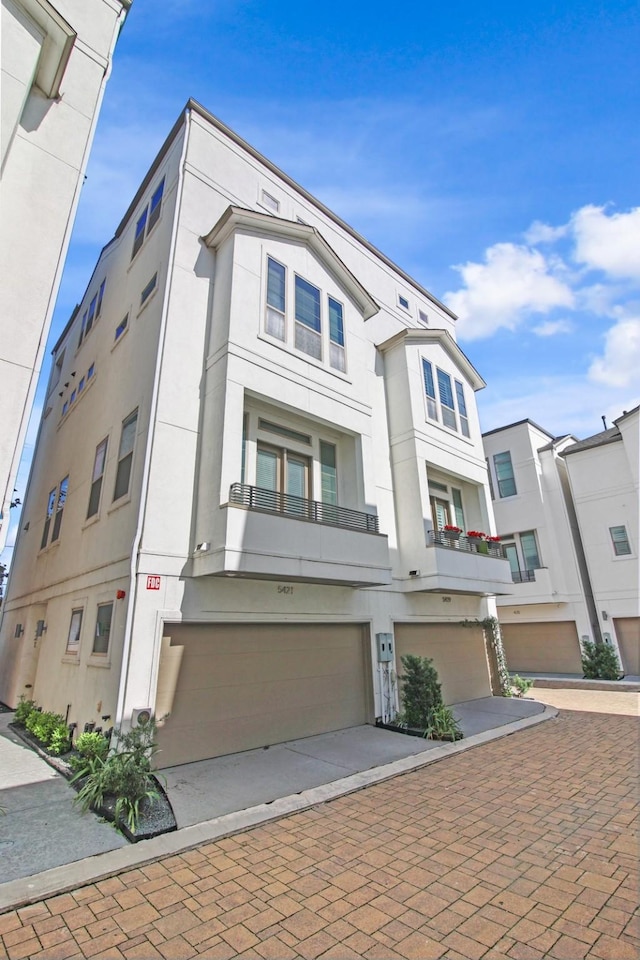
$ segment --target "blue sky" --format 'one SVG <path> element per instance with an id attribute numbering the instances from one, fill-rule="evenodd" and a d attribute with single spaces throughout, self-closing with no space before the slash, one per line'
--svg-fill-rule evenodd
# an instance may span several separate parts
<path id="1" fill-rule="evenodd" d="M 330 207 L 459 314 L 458 341 L 489 384 L 477 397 L 484 430 L 528 416 L 555 434 L 589 435 L 640 401 L 640 203 L 638 194 L 640 57 L 640 9 L 636 2 L 497 2 L 401 3 L 390 7 L 357 0 L 311 4 L 278 0 L 135 0 L 116 49 L 51 333 L 51 346 L 83 293 L 102 245 L 108 241 L 158 149 L 189 96 L 195 98 Z M 24 469 L 17 488 L 24 493 Z"/>

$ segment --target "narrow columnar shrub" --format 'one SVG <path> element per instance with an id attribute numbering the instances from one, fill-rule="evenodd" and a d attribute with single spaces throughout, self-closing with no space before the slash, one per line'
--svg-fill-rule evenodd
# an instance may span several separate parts
<path id="1" fill-rule="evenodd" d="M 587 640 L 583 642 L 582 659 L 583 676 L 588 679 L 602 679 L 615 680 L 619 679 L 621 672 L 621 667 L 615 650 L 611 645 L 604 643 L 597 643 Z"/>
<path id="2" fill-rule="evenodd" d="M 433 711 L 443 705 L 441 690 L 437 672 L 431 659 L 410 654 L 401 657 L 404 673 L 402 677 L 401 698 L 404 717 L 407 726 L 419 729 L 424 729 L 429 725 Z"/>

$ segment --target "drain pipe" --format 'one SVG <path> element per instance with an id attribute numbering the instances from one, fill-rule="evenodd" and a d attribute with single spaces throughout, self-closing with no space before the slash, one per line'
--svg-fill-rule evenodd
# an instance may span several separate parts
<path id="1" fill-rule="evenodd" d="M 160 381 L 164 355 L 169 304 L 172 281 L 171 265 L 175 255 L 179 217 L 182 199 L 186 156 L 188 146 L 191 122 L 191 112 L 188 106 L 185 112 L 185 133 L 179 168 L 174 218 L 170 242 L 168 262 L 169 266 L 163 301 L 158 344 L 158 348 L 149 416 L 149 434 L 145 453 L 137 527 L 132 544 L 131 554 L 129 603 L 127 610 L 122 658 L 122 664 L 115 717 L 115 726 L 121 727 L 125 718 L 124 713 L 131 662 L 132 633 L 138 590 L 139 551 L 143 534 L 155 433 Z M 152 685 L 150 676 L 148 697 L 150 697 Z"/>

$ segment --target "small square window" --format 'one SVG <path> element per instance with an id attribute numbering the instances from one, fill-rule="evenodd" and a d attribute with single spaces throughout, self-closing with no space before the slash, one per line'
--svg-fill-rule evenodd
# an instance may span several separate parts
<path id="1" fill-rule="evenodd" d="M 278 213 L 280 209 L 280 205 L 279 201 L 265 190 L 262 190 L 261 195 L 261 204 L 273 212 Z"/>
<path id="2" fill-rule="evenodd" d="M 398 302 L 399 306 L 406 310 L 409 310 L 409 302 L 407 298 L 399 294 L 398 298 Z"/>
<path id="3" fill-rule="evenodd" d="M 421 310 L 419 310 L 419 318 L 420 322 L 427 326 L 429 325 L 429 321 L 428 316 L 425 311 Z"/>
<path id="4" fill-rule="evenodd" d="M 152 294 L 156 287 L 157 281 L 157 272 L 147 284 L 142 291 L 140 301 L 140 306 L 142 307 Z"/>
<path id="5" fill-rule="evenodd" d="M 609 528 L 610 534 L 614 549 L 615 556 L 626 556 L 631 555 L 632 551 L 625 525 L 620 525 Z"/>

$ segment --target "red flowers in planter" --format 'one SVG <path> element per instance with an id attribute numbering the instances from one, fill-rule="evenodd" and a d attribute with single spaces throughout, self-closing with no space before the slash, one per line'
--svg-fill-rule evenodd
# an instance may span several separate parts
<path id="1" fill-rule="evenodd" d="M 486 540 L 491 543 L 499 543 L 501 539 L 499 536 L 488 536 L 487 535 Z"/>
<path id="2" fill-rule="evenodd" d="M 479 531 L 467 531 L 467 536 L 470 538 L 485 539 L 487 535 L 483 532 Z"/>
<path id="3" fill-rule="evenodd" d="M 447 524 L 443 526 L 443 531 L 448 532 L 452 532 L 461 533 L 463 529 L 455 525 Z"/>

